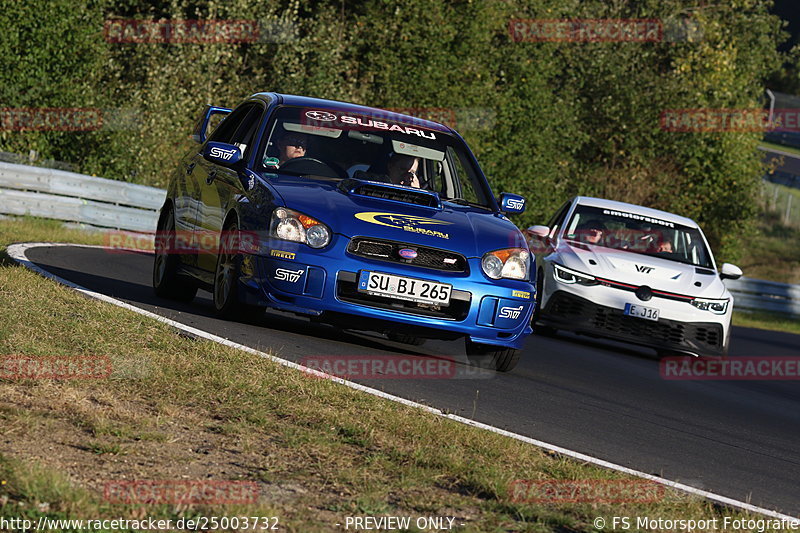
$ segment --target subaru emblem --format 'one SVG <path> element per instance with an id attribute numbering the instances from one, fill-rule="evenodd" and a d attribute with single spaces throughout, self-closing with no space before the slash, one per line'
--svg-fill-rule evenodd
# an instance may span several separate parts
<path id="1" fill-rule="evenodd" d="M 398 250 L 398 255 L 403 258 L 411 260 L 415 259 L 418 255 L 417 251 L 413 249 L 408 248 L 405 248 Z"/>

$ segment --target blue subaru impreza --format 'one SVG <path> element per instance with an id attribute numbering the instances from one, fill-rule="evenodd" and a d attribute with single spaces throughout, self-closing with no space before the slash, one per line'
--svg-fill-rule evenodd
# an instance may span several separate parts
<path id="1" fill-rule="evenodd" d="M 185 156 L 174 172 L 158 222 L 153 284 L 158 296 L 189 301 L 200 287 L 212 291 L 215 309 L 224 318 L 258 312 L 269 306 L 349 329 L 379 331 L 396 341 L 419 345 L 426 339 L 466 339 L 466 354 L 473 363 L 505 372 L 515 367 L 524 340 L 531 332 L 530 324 L 536 296 L 529 274 L 535 270 L 524 236 L 505 215 L 524 211 L 525 199 L 505 192 L 496 199 L 473 154 L 455 130 L 441 124 L 383 110 L 334 101 L 259 92 L 232 109 L 207 105 L 192 136 L 200 145 Z M 205 134 L 216 114 L 223 118 L 209 135 Z"/>

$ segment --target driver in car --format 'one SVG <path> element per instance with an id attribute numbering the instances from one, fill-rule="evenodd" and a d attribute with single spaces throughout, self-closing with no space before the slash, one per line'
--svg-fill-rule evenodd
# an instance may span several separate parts
<path id="1" fill-rule="evenodd" d="M 291 132 L 285 135 L 276 143 L 279 150 L 279 167 L 291 159 L 302 157 L 306 156 L 306 152 L 308 141 L 305 135 L 299 133 Z"/>
<path id="2" fill-rule="evenodd" d="M 419 166 L 419 158 L 413 156 L 402 154 L 394 154 L 390 159 L 387 166 L 388 174 L 390 182 L 394 184 L 417 188 L 421 188 L 420 181 L 416 173 Z"/>
<path id="3" fill-rule="evenodd" d="M 605 227 L 601 221 L 594 219 L 581 223 L 578 227 L 576 232 L 581 242 L 588 244 L 603 246 Z"/>

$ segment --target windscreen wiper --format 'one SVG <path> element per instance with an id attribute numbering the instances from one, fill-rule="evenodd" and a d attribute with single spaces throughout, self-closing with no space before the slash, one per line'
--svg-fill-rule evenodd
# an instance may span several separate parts
<path id="1" fill-rule="evenodd" d="M 461 205 L 481 208 L 488 209 L 485 205 L 474 202 L 469 201 L 463 198 L 448 198 L 443 201 L 458 204 L 456 205 Z"/>

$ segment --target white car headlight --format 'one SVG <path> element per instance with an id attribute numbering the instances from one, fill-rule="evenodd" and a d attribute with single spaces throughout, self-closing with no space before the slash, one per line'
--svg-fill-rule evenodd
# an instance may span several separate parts
<path id="1" fill-rule="evenodd" d="M 529 280 L 530 262 L 530 254 L 528 250 L 521 248 L 508 248 L 485 253 L 482 259 L 481 264 L 483 272 L 490 278 L 494 279 L 507 278 L 505 279 Z"/>
<path id="2" fill-rule="evenodd" d="M 594 276 L 593 276 L 553 263 L 555 279 L 562 283 L 569 284 L 596 285 L 599 283 Z"/>
<path id="3" fill-rule="evenodd" d="M 710 299 L 696 298 L 691 301 L 692 305 L 699 309 L 709 311 L 713 313 L 721 315 L 726 313 L 729 302 L 729 299 Z"/>
<path id="4" fill-rule="evenodd" d="M 315 248 L 322 248 L 330 242 L 331 234 L 327 226 L 313 218 L 293 210 L 281 207 L 274 209 L 272 216 L 270 227 L 270 233 L 274 237 L 284 240 L 303 243 Z"/>

